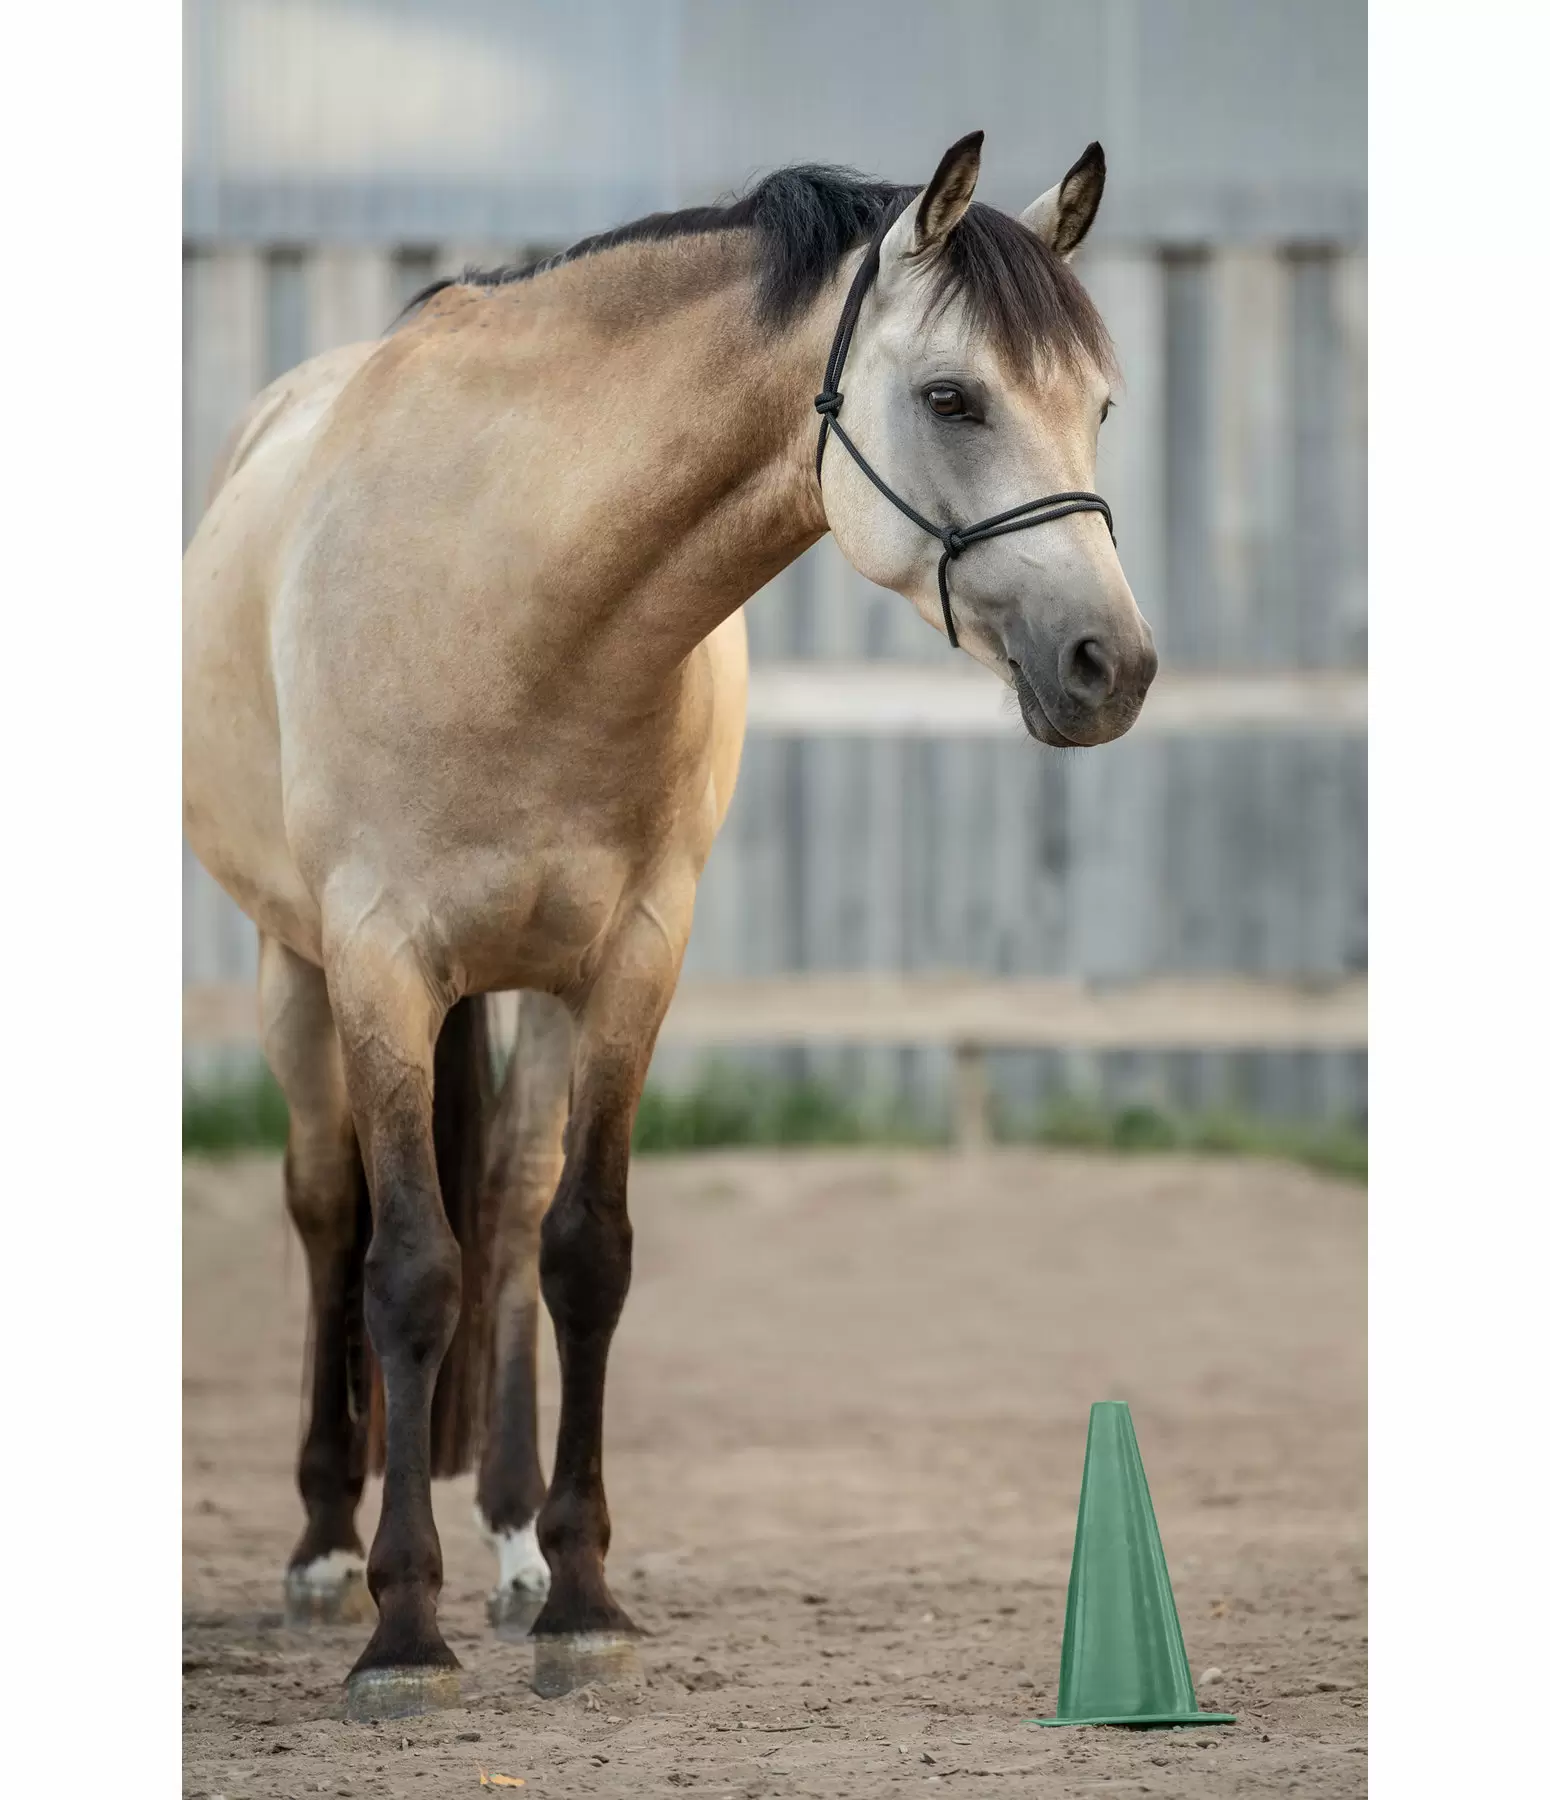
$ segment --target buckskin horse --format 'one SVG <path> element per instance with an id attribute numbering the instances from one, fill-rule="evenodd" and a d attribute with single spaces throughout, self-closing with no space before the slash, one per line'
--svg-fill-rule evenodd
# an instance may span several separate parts
<path id="1" fill-rule="evenodd" d="M 350 1716 L 387 1717 L 453 1702 L 458 1666 L 436 1623 L 442 1568 L 430 1481 L 481 1458 L 478 1501 L 500 1563 L 491 1617 L 508 1628 L 530 1616 L 540 1694 L 631 1672 L 634 1627 L 607 1587 L 602 1441 L 605 1364 L 630 1281 L 629 1148 L 637 1102 L 686 946 L 698 878 L 730 799 L 743 737 L 743 602 L 828 530 L 850 563 L 1009 684 L 1031 736 L 1054 747 L 1112 741 L 1136 719 L 1157 661 L 1091 480 L 1115 368 L 1102 318 L 1067 264 L 1098 211 L 1106 165 L 1096 143 L 1018 219 L 973 202 L 983 134 L 953 144 L 923 190 L 813 166 L 775 172 L 732 203 L 642 218 L 535 267 L 469 274 L 425 289 L 381 340 L 319 357 L 262 394 L 235 435 L 185 562 L 185 817 L 188 842 L 261 934 L 261 1041 L 291 1110 L 285 1194 L 307 1252 L 312 1308 L 312 1401 L 298 1469 L 307 1522 L 286 1577 L 291 1617 L 370 1615 L 376 1625 L 346 1684 Z M 534 1345 L 540 1288 L 556 1333 L 562 1392 L 552 1479 L 544 1489 L 535 1443 Z M 485 997 L 520 989 L 518 1045 L 501 1094 L 493 1096 Z M 372 1436 L 384 1473 L 380 1524 L 363 1570 L 354 1519 Z"/>

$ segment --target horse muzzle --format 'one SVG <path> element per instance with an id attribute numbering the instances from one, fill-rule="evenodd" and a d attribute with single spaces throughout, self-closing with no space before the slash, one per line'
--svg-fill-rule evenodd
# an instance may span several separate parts
<path id="1" fill-rule="evenodd" d="M 1135 722 L 1159 664 L 1150 629 L 1142 622 L 1140 633 L 1123 637 L 1087 630 L 1069 636 L 1052 656 L 1029 653 L 1008 658 L 1024 724 L 1035 739 L 1053 747 L 1098 746 L 1122 736 Z"/>

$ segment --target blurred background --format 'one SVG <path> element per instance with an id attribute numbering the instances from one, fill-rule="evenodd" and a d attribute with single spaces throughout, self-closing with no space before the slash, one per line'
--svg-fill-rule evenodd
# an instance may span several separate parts
<path id="1" fill-rule="evenodd" d="M 1016 212 L 1059 177 L 1092 137 L 1105 143 L 1110 181 L 1097 228 L 1076 262 L 1116 337 L 1126 382 L 1103 438 L 1098 485 L 1113 505 L 1125 569 L 1157 636 L 1164 672 L 1135 732 L 1112 748 L 1062 755 L 1031 746 L 993 683 L 823 542 L 750 602 L 751 724 L 737 799 L 702 886 L 682 994 L 655 1064 L 642 1130 L 691 1137 L 901 1130 L 978 1136 L 1118 1119 L 1143 1140 L 1204 1118 L 1361 1129 L 1365 1114 L 1365 6 L 1330 0 L 564 0 L 185 0 L 185 537 L 195 528 L 215 452 L 242 407 L 267 381 L 314 352 L 380 333 L 409 294 L 438 273 L 535 257 L 643 212 L 711 201 L 788 161 L 836 161 L 894 181 L 924 181 L 946 144 L 976 126 L 988 134 L 979 197 Z M 255 933 L 183 849 L 187 1075 L 205 1093 L 252 1076 L 257 1054 L 221 997 L 252 986 Z"/>

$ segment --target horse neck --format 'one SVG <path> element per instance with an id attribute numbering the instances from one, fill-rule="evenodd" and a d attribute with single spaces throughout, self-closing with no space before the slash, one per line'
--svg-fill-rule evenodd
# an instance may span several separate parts
<path id="1" fill-rule="evenodd" d="M 555 272 L 572 275 L 594 339 L 602 338 L 598 413 L 575 422 L 579 443 L 595 430 L 599 454 L 586 457 L 587 474 L 598 483 L 583 508 L 595 530 L 598 505 L 606 505 L 617 554 L 610 579 L 593 590 L 599 625 L 619 624 L 628 650 L 628 683 L 646 686 L 669 676 L 711 631 L 828 529 L 812 467 L 817 426 L 811 400 L 819 388 L 840 290 L 825 294 L 790 328 L 773 329 L 757 320 L 751 275 L 721 239 L 692 245 L 708 260 L 698 290 L 680 291 L 695 277 L 687 245 L 644 246 Z M 632 317 L 617 323 L 625 292 Z"/>

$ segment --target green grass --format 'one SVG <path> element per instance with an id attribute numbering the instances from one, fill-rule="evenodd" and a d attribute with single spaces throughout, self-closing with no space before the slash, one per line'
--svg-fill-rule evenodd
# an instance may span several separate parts
<path id="1" fill-rule="evenodd" d="M 648 1086 L 637 1116 L 633 1147 L 643 1155 L 714 1148 L 816 1145 L 931 1145 L 946 1142 L 941 1125 L 898 1108 L 883 1113 L 860 1108 L 821 1084 L 756 1077 L 723 1064 L 712 1068 L 694 1087 L 674 1093 Z M 1069 1097 L 1052 1104 L 1032 1120 L 1003 1120 L 1000 1135 L 1007 1142 L 1034 1142 L 1123 1153 L 1185 1152 L 1281 1158 L 1347 1178 L 1367 1179 L 1367 1136 L 1356 1126 L 1272 1121 L 1243 1113 L 1180 1114 L 1143 1104 L 1108 1109 L 1092 1101 Z M 249 1148 L 283 1148 L 286 1133 L 287 1107 L 268 1071 L 243 1083 L 184 1091 L 183 1146 L 186 1153 L 225 1154 Z"/>
<path id="2" fill-rule="evenodd" d="M 268 1069 L 248 1080 L 207 1087 L 185 1086 L 182 1117 L 183 1151 L 220 1155 L 255 1148 L 284 1149 L 289 1116 L 285 1100 Z"/>
<path id="3" fill-rule="evenodd" d="M 1367 1141 L 1365 1131 L 1352 1124 L 1317 1124 L 1270 1120 L 1242 1113 L 1178 1114 L 1145 1104 L 1108 1109 L 1089 1101 L 1069 1097 L 1048 1107 L 1024 1135 L 1042 1143 L 1126 1153 L 1186 1152 L 1274 1158 L 1293 1161 L 1329 1173 L 1365 1181 L 1367 1174 Z"/>
<path id="4" fill-rule="evenodd" d="M 866 1112 L 823 1084 L 753 1077 L 732 1067 L 714 1065 L 694 1088 L 672 1093 L 648 1086 L 639 1108 L 633 1142 L 637 1152 L 650 1153 L 737 1146 L 930 1144 L 941 1141 L 941 1135 L 914 1122 L 900 1108 L 884 1113 Z"/>

